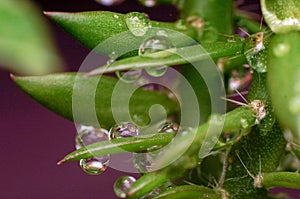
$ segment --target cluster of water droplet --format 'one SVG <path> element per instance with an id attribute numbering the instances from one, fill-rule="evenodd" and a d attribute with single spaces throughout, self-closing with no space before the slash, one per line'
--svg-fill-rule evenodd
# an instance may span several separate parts
<path id="1" fill-rule="evenodd" d="M 176 49 L 165 31 L 158 31 L 156 35 L 148 38 L 140 45 L 139 50 L 139 56 L 143 57 L 152 58 L 163 58 L 171 55 L 176 52 Z M 134 70 L 126 71 L 120 71 L 116 72 L 117 77 L 121 80 L 127 83 L 131 83 L 135 82 L 141 78 L 142 74 L 142 70 L 140 69 L 132 69 Z M 164 75 L 167 71 L 168 67 L 165 65 L 162 65 L 158 66 L 145 68 L 146 73 L 151 76 L 154 77 L 160 77 Z M 134 31 L 132 27 L 130 32 Z"/>
<path id="2" fill-rule="evenodd" d="M 95 128 L 91 126 L 78 125 L 77 128 L 78 134 L 75 141 L 76 143 L 76 149 L 79 149 L 86 146 L 94 143 L 103 141 L 108 140 L 108 134 L 107 130 L 100 128 Z M 93 175 L 97 175 L 103 173 L 107 168 L 109 164 L 110 159 L 110 155 L 104 155 L 86 159 L 81 159 L 80 161 L 80 165 L 83 170 L 84 171 L 89 174 Z"/>
<path id="3" fill-rule="evenodd" d="M 148 148 L 146 153 L 134 153 L 133 156 L 133 162 L 135 167 L 139 173 L 143 173 L 150 172 L 152 168 L 152 164 L 154 161 L 156 157 L 160 156 L 162 152 L 156 149 L 160 148 L 160 146 L 153 146 L 149 148 Z M 157 133 L 169 133 L 173 132 L 177 133 L 179 129 L 179 125 L 173 122 L 169 122 L 169 121 L 162 123 L 159 127 Z"/>

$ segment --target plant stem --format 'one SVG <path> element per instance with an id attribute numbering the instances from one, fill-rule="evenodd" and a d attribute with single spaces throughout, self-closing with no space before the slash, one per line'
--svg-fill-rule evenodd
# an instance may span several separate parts
<path id="1" fill-rule="evenodd" d="M 300 189 L 300 175 L 299 173 L 291 172 L 274 172 L 270 173 L 266 173 L 262 174 L 262 178 L 261 185 L 267 189 L 276 187 L 287 188 Z"/>

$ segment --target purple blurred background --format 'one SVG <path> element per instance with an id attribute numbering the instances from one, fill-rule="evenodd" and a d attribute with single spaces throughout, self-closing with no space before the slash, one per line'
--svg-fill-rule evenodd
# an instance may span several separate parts
<path id="1" fill-rule="evenodd" d="M 74 124 L 58 116 L 44 108 L 21 91 L 9 78 L 9 72 L 0 70 L 0 82 L 1 104 L 0 102 L 1 140 L 0 149 L 2 156 L 2 160 L 0 163 L 0 175 L 1 179 L 0 188 L 0 198 L 17 198 L 21 199 L 28 198 L 49 198 L 53 199 L 64 198 L 99 198 L 108 199 L 115 198 L 112 186 L 114 182 L 119 176 L 128 174 L 111 169 L 98 176 L 91 176 L 82 172 L 77 162 L 70 163 L 60 166 L 56 166 L 56 162 L 65 155 L 74 149 L 74 139 L 76 134 Z M 138 5 L 137 1 L 128 0 L 124 3 L 118 6 L 108 7 L 104 7 L 96 3 L 92 0 L 63 0 L 35 0 L 41 11 L 76 11 L 99 10 L 109 10 L 117 12 L 126 13 L 132 11 L 139 11 L 146 12 L 153 20 L 174 21 L 178 16 L 177 10 L 170 6 L 164 5 L 153 8 L 144 8 Z M 66 67 L 68 71 L 77 71 L 89 51 L 49 20 L 49 25 L 52 30 L 61 55 L 64 59 Z M 294 198 L 298 198 L 295 194 Z"/>

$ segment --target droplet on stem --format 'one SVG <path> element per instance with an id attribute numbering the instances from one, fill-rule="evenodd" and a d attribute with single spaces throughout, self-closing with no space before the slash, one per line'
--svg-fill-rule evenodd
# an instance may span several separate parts
<path id="1" fill-rule="evenodd" d="M 139 128 L 135 125 L 133 123 L 127 122 L 122 122 L 124 123 L 117 124 L 110 129 L 109 134 L 109 138 L 112 139 L 116 139 L 126 137 L 130 137 L 139 136 L 140 132 Z"/>

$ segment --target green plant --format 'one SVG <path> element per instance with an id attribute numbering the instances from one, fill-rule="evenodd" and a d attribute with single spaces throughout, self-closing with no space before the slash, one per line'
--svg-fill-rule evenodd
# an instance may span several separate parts
<path id="1" fill-rule="evenodd" d="M 292 161 L 299 161 L 300 155 L 298 121 L 300 111 L 299 98 L 299 78 L 298 59 L 300 39 L 300 5 L 299 1 L 261 0 L 262 11 L 268 27 L 261 30 L 260 24 L 254 21 L 245 14 L 233 9 L 233 0 L 187 1 L 158 1 L 156 3 L 173 3 L 180 11 L 181 20 L 171 23 L 151 21 L 142 13 L 133 13 L 123 14 L 101 11 L 76 13 L 46 12 L 48 16 L 82 43 L 96 52 L 110 56 L 109 64 L 89 72 L 53 74 L 44 76 L 13 76 L 13 80 L 27 93 L 41 104 L 60 115 L 82 125 L 88 125 L 107 129 L 113 127 L 109 134 L 111 139 L 94 143 L 86 142 L 81 136 L 91 130 L 87 129 L 79 132 L 78 141 L 79 149 L 64 157 L 59 163 L 81 160 L 82 167 L 89 173 L 97 174 L 103 172 L 107 165 L 89 165 L 85 161 L 95 157 L 108 157 L 108 155 L 126 152 L 141 153 L 151 156 L 151 169 L 142 171 L 141 177 L 135 182 L 130 178 L 125 178 L 130 185 L 126 190 L 119 190 L 125 180 L 115 183 L 117 196 L 132 198 L 272 198 L 268 191 L 272 187 L 300 188 L 299 162 L 295 169 Z M 125 83 L 113 77 L 102 74 L 116 72 L 124 81 L 125 75 L 120 71 L 144 69 L 154 76 L 159 76 L 166 67 L 177 65 L 183 78 L 179 78 L 177 99 L 168 96 L 168 91 L 137 89 L 132 82 L 137 79 L 128 79 Z M 227 84 L 238 74 L 237 80 L 242 80 L 241 76 L 249 74 L 243 65 L 249 64 L 252 72 L 252 79 L 247 100 L 235 103 L 243 105 L 226 112 L 222 107 L 225 93 L 212 91 L 205 75 L 219 75 L 210 68 L 209 57 L 218 63 L 223 77 L 221 85 L 213 83 L 215 91 Z M 141 127 L 151 124 L 150 128 L 141 128 L 140 136 L 122 136 L 119 130 L 123 127 L 118 124 L 114 127 L 116 120 L 123 122 L 132 122 Z M 178 122 L 181 115 L 187 128 L 182 128 L 176 133 L 178 127 L 164 128 L 157 134 L 157 124 L 165 120 L 165 115 L 174 117 Z M 233 28 L 240 26 L 253 34 L 245 39 L 233 34 Z M 195 101 L 189 101 L 188 90 L 183 81 L 188 82 L 194 92 Z M 148 111 L 155 104 L 161 104 L 165 110 L 155 109 L 149 117 Z M 115 94 L 120 99 L 126 99 L 129 92 L 131 98 L 124 104 L 121 100 L 114 101 Z M 160 45 L 146 46 L 146 42 L 155 41 Z M 197 71 L 197 64 L 205 70 L 200 75 Z M 210 80 L 214 82 L 218 76 L 213 76 Z M 213 109 L 217 103 L 221 108 Z M 283 136 L 292 133 L 288 139 Z M 138 134 L 136 129 L 129 132 Z M 190 114 L 196 111 L 196 117 Z M 160 154 L 154 151 L 160 149 Z"/>

